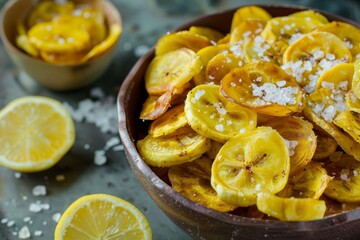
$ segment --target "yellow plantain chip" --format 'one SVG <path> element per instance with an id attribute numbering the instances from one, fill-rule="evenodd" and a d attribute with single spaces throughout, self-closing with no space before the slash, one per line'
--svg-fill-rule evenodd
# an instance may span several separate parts
<path id="1" fill-rule="evenodd" d="M 203 154 L 209 150 L 210 144 L 210 140 L 206 138 L 199 135 L 188 126 L 186 126 L 179 129 L 174 133 L 156 138 L 148 134 L 144 139 L 137 141 L 137 148 L 141 156 L 145 161 L 148 165 L 159 167 L 168 167 L 180 164 L 186 162 L 190 162 L 198 158 Z"/>
<path id="2" fill-rule="evenodd" d="M 210 60 L 215 56 L 221 53 L 225 54 L 229 53 L 229 48 L 231 47 L 227 44 L 221 44 L 219 45 L 209 46 L 202 49 L 197 52 L 197 54 L 200 58 L 202 62 L 203 66 L 199 73 L 195 74 L 193 80 L 196 85 L 200 85 L 203 84 L 208 83 L 208 78 L 206 78 L 206 68 Z M 241 60 L 242 59 L 238 60 L 241 61 Z"/>
<path id="3" fill-rule="evenodd" d="M 246 64 L 241 59 L 237 58 L 234 54 L 228 53 L 219 53 L 219 54 L 213 57 L 208 63 L 205 70 L 206 82 L 211 82 L 217 85 L 220 85 L 220 83 L 223 77 L 233 69 L 239 67 L 239 65 L 241 65 Z"/>
<path id="4" fill-rule="evenodd" d="M 263 61 L 259 61 L 257 62 L 249 63 L 242 67 L 234 69 L 221 80 L 221 90 L 222 94 L 231 100 L 246 107 L 251 108 L 260 113 L 276 116 L 285 116 L 295 112 L 301 112 L 303 108 L 303 92 L 297 83 L 294 78 L 285 73 L 280 67 L 274 64 Z"/>
<path id="5" fill-rule="evenodd" d="M 318 27 L 315 31 L 329 32 L 335 35 L 344 42 L 349 49 L 352 55 L 353 59 L 359 58 L 358 57 L 359 52 L 360 54 L 360 30 L 356 27 L 347 23 L 338 21 L 333 21 L 329 23 L 322 26 Z"/>
<path id="6" fill-rule="evenodd" d="M 37 24 L 28 31 L 28 36 L 31 43 L 36 48 L 42 51 L 59 53 L 78 52 L 89 49 L 90 45 L 90 36 L 86 29 L 80 28 L 76 26 L 70 25 L 65 26 L 56 24 L 52 22 L 45 22 Z"/>
<path id="7" fill-rule="evenodd" d="M 230 34 L 229 33 L 227 34 L 222 38 L 218 40 L 217 45 L 228 44 L 230 40 Z"/>
<path id="8" fill-rule="evenodd" d="M 333 121 L 334 124 L 341 128 L 351 136 L 356 142 L 360 143 L 360 114 L 356 112 L 353 112 L 349 110 L 345 110 L 337 115 L 337 116 Z"/>
<path id="9" fill-rule="evenodd" d="M 289 180 L 287 184 L 283 190 L 276 195 L 284 198 L 296 197 L 294 198 L 306 198 L 319 199 L 322 195 L 326 188 L 331 178 L 327 175 L 327 171 L 320 163 L 316 162 L 311 162 L 306 166 L 299 172 L 295 175 L 289 178 Z"/>
<path id="10" fill-rule="evenodd" d="M 240 24 L 245 21 L 249 19 L 256 19 L 266 21 L 271 19 L 271 15 L 264 9 L 260 7 L 256 6 L 246 6 L 238 9 L 236 11 L 233 16 L 231 26 L 231 32 Z"/>
<path id="11" fill-rule="evenodd" d="M 189 92 L 185 101 L 185 114 L 189 124 L 198 134 L 216 141 L 224 142 L 242 132 L 248 131 L 256 127 L 256 112 L 253 111 L 235 103 L 231 102 L 220 94 L 220 87 L 216 85 L 198 85 Z"/>
<path id="12" fill-rule="evenodd" d="M 313 125 L 309 122 L 303 119 L 296 117 L 292 116 L 288 116 L 282 118 L 274 119 L 264 125 L 269 126 L 278 131 L 285 140 L 289 149 L 290 163 L 290 176 L 296 175 L 300 171 L 302 171 L 305 166 L 309 164 L 315 152 L 317 144 L 316 140 L 316 136 L 313 130 Z"/>
<path id="13" fill-rule="evenodd" d="M 283 63 L 282 68 L 288 73 L 294 77 L 307 93 L 310 93 L 314 91 L 319 77 L 327 70 L 340 63 L 344 63 L 351 62 L 352 58 L 351 53 L 345 43 L 333 34 L 326 32 L 311 32 L 304 35 L 288 47 L 284 53 L 283 58 Z"/>
<path id="14" fill-rule="evenodd" d="M 275 130 L 269 127 L 259 127 L 254 130 L 245 132 L 234 137 L 227 141 L 220 150 L 212 166 L 211 184 L 221 199 L 227 202 L 243 207 L 255 205 L 258 193 L 265 190 L 275 194 L 282 190 L 287 183 L 290 169 L 290 163 L 288 151 L 285 142 L 279 133 Z"/>
<path id="15" fill-rule="evenodd" d="M 190 32 L 207 37 L 210 41 L 215 43 L 217 42 L 224 37 L 224 34 L 214 29 L 206 27 L 198 26 L 192 26 L 189 28 L 189 32 Z"/>
<path id="16" fill-rule="evenodd" d="M 352 90 L 350 90 L 346 95 L 345 100 L 346 98 L 346 104 L 348 109 L 351 111 L 355 112 L 360 113 L 360 99 L 356 97 L 356 96 Z"/>
<path id="17" fill-rule="evenodd" d="M 324 159 L 328 157 L 333 153 L 335 152 L 338 146 L 336 140 L 320 128 L 321 129 L 316 129 L 320 127 L 314 128 L 314 130 L 317 137 L 317 143 L 316 150 L 313 157 L 314 160 L 320 160 Z"/>
<path id="18" fill-rule="evenodd" d="M 242 48 L 245 58 L 247 62 L 256 62 L 262 60 L 268 62 L 275 63 L 273 64 L 278 64 L 282 63 L 282 55 L 281 55 L 273 49 L 271 45 L 266 42 L 262 37 L 258 37 L 254 39 L 247 42 L 243 44 Z"/>
<path id="19" fill-rule="evenodd" d="M 354 73 L 351 86 L 351 90 L 355 97 L 359 99 L 360 99 L 360 59 L 358 60 L 356 60 L 354 64 Z"/>
<path id="20" fill-rule="evenodd" d="M 332 89 L 337 95 L 336 91 L 345 91 L 344 95 L 350 90 L 353 76 L 354 74 L 354 64 L 352 63 L 338 63 L 340 64 L 336 65 L 323 73 L 319 78 L 317 82 L 316 89 L 316 90 L 322 88 L 328 88 Z M 341 97 L 345 98 L 345 95 Z"/>
<path id="21" fill-rule="evenodd" d="M 185 30 L 183 31 L 179 31 L 177 32 L 164 35 L 157 41 L 155 51 L 155 55 L 157 56 L 165 54 L 181 48 L 187 48 L 192 50 L 196 52 L 205 47 L 212 45 L 209 39 L 206 37 L 190 31 Z"/>
<path id="22" fill-rule="evenodd" d="M 84 57 L 86 53 L 84 52 L 56 52 L 40 51 L 40 55 L 43 60 L 50 63 L 57 64 L 75 64 L 81 62 L 82 58 Z"/>
<path id="23" fill-rule="evenodd" d="M 270 193 L 266 192 L 262 192 L 258 194 L 257 202 L 256 204 L 259 210 L 264 213 L 283 221 L 306 221 L 315 220 L 323 218 L 326 211 L 326 206 L 325 201 L 321 200 L 314 199 L 308 198 L 284 198 L 278 197 Z"/>
<path id="24" fill-rule="evenodd" d="M 320 13 L 313 10 L 304 10 L 302 11 L 296 12 L 292 14 L 288 15 L 291 17 L 304 18 L 305 20 L 309 20 L 311 19 L 316 20 L 324 24 L 325 24 L 329 23 L 328 19 L 323 15 Z"/>
<path id="25" fill-rule="evenodd" d="M 332 178 L 328 184 L 327 188 L 325 190 L 324 194 L 328 197 L 332 199 L 336 200 L 340 202 L 351 203 L 360 203 L 360 162 L 356 160 L 351 156 L 347 154 L 340 152 L 335 152 L 330 158 L 330 163 L 324 166 L 328 173 Z"/>
<path id="26" fill-rule="evenodd" d="M 240 42 L 244 43 L 254 39 L 262 32 L 266 24 L 266 21 L 259 19 L 247 19 L 242 22 L 234 28 L 230 34 L 230 38 L 229 42 L 231 43 L 235 43 Z"/>
<path id="27" fill-rule="evenodd" d="M 90 60 L 91 59 L 95 58 L 105 52 L 112 46 L 113 46 L 118 39 L 122 32 L 122 28 L 118 25 L 114 25 L 116 24 L 110 26 L 110 30 L 108 35 L 104 40 L 100 42 L 91 49 L 81 60 L 81 62 L 85 62 Z"/>
<path id="28" fill-rule="evenodd" d="M 351 155 L 360 162 L 360 144 L 357 142 L 350 136 L 345 132 L 339 129 L 336 125 L 331 122 L 326 121 L 323 117 L 318 116 L 314 111 L 312 107 L 307 104 L 306 103 L 306 107 L 305 107 L 303 112 L 304 116 L 313 122 L 318 126 L 324 130 L 324 131 L 335 139 L 337 143 L 347 154 Z"/>
<path id="29" fill-rule="evenodd" d="M 29 27 L 33 27 L 35 25 L 39 23 L 46 22 L 48 22 L 55 18 L 64 14 L 71 14 L 75 9 L 75 7 L 74 2 L 70 1 L 41 1 L 31 12 L 28 18 L 27 24 Z"/>
<path id="30" fill-rule="evenodd" d="M 316 19 L 312 18 L 305 18 L 293 16 L 285 16 L 283 17 L 276 17 L 269 20 L 261 34 L 262 37 L 273 46 L 274 49 L 282 54 L 283 54 L 288 47 L 290 45 L 298 39 L 304 34 L 311 32 L 315 28 L 324 24 Z"/>
<path id="31" fill-rule="evenodd" d="M 233 210 L 238 206 L 227 203 L 221 200 L 217 195 L 217 194 L 210 184 L 211 172 L 212 160 L 206 157 L 201 157 L 189 163 L 184 163 L 180 165 L 170 167 L 168 174 L 170 182 L 174 190 L 178 192 L 182 195 L 195 202 L 205 206 L 212 209 L 222 212 L 228 212 Z"/>
<path id="32" fill-rule="evenodd" d="M 225 143 L 216 142 L 218 141 L 211 140 L 211 146 L 209 150 L 205 153 L 210 159 L 214 160 L 216 157 L 216 156 L 220 150 L 221 148 L 224 144 Z"/>
<path id="33" fill-rule="evenodd" d="M 198 55 L 193 51 L 189 49 L 185 48 L 181 48 L 156 57 L 151 61 L 147 69 L 145 76 L 145 86 L 148 93 L 158 95 L 162 94 L 173 88 L 181 87 L 190 81 L 194 75 L 198 73 L 201 69 L 203 65 Z"/>
<path id="34" fill-rule="evenodd" d="M 156 138 L 161 136 L 168 135 L 174 132 L 178 129 L 187 125 L 187 122 L 184 111 L 184 104 L 182 104 L 174 107 L 169 110 L 164 114 L 151 123 L 150 127 L 149 128 L 149 134 Z"/>

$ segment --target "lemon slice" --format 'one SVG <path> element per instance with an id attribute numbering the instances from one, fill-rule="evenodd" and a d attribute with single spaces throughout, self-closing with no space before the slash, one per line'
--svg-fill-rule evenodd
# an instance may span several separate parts
<path id="1" fill-rule="evenodd" d="M 257 199 L 257 206 L 260 211 L 267 214 L 280 220 L 289 221 L 306 221 L 319 219 L 323 218 L 326 210 L 326 206 L 325 201 L 321 200 L 314 199 L 308 198 L 281 198 L 267 192 L 259 192 Z"/>
<path id="2" fill-rule="evenodd" d="M 118 239 L 147 240 L 152 239 L 152 232 L 149 224 L 145 216 L 132 204 L 120 198 L 105 194 L 92 194 L 81 197 L 74 202 L 65 210 L 56 227 L 54 239 L 57 240 L 72 240 L 91 239 L 93 240 L 108 239 L 120 240 Z"/>
<path id="3" fill-rule="evenodd" d="M 75 132 L 73 120 L 68 112 L 61 103 L 56 100 L 50 98 L 37 96 L 26 96 L 15 100 L 6 105 L 0 112 L 0 164 L 13 170 L 25 172 L 34 172 L 44 170 L 49 168 L 58 162 L 72 146 L 75 140 Z"/>

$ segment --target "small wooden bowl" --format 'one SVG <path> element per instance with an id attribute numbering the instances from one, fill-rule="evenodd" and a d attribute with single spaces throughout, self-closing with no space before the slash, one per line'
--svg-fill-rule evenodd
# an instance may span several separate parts
<path id="1" fill-rule="evenodd" d="M 39 59 L 32 57 L 21 50 L 16 46 L 17 26 L 18 21 L 25 18 L 35 2 L 31 0 L 13 0 L 7 2 L 2 9 L 0 16 L 0 34 L 6 50 L 15 65 L 22 74 L 38 82 L 42 85 L 53 90 L 74 90 L 85 86 L 91 83 L 100 77 L 106 71 L 112 60 L 115 50 L 117 44 L 115 43 L 103 53 L 95 58 L 80 64 L 56 64 L 48 63 Z M 109 0 L 100 1 L 108 26 L 116 24 L 122 27 L 122 22 L 120 14 L 116 7 Z"/>
<path id="2" fill-rule="evenodd" d="M 249 218 L 216 211 L 195 203 L 179 194 L 154 173 L 146 164 L 138 153 L 136 146 L 136 141 L 147 133 L 147 126 L 138 118 L 143 103 L 147 95 L 144 84 L 144 76 L 147 66 L 154 56 L 154 48 L 145 55 L 139 59 L 123 83 L 118 95 L 118 109 L 119 131 L 128 161 L 137 179 L 158 206 L 174 223 L 194 239 L 242 239 L 246 240 L 261 239 L 273 239 L 280 240 L 291 239 L 314 240 L 333 240 L 337 239 L 348 240 L 358 239 L 360 235 L 360 208 L 347 212 L 327 217 L 320 220 L 312 221 L 290 222 Z M 231 20 L 236 8 L 210 15 L 205 16 L 177 27 L 174 31 L 187 29 L 193 25 L 210 27 L 225 33 L 229 32 Z M 272 5 L 260 5 L 273 16 L 283 16 L 306 9 L 302 7 Z M 330 20 L 340 20 L 360 27 L 359 24 L 326 12 L 315 10 L 325 15 Z"/>

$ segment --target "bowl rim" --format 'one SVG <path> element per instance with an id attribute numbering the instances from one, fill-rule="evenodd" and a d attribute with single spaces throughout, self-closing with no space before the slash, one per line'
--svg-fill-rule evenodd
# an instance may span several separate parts
<path id="1" fill-rule="evenodd" d="M 6 14 L 11 7 L 18 2 L 23 0 L 12 0 L 6 2 L 0 11 L 0 36 L 3 42 L 9 49 L 11 51 L 22 57 L 22 58 L 36 62 L 39 64 L 49 65 L 53 66 L 66 67 L 78 66 L 87 65 L 97 61 L 100 57 L 107 54 L 111 48 L 113 48 L 117 43 L 121 36 L 121 33 L 117 40 L 105 51 L 95 58 L 92 58 L 88 61 L 81 63 L 82 64 L 72 63 L 68 64 L 64 63 L 58 64 L 60 63 L 49 63 L 40 59 L 32 57 L 28 54 L 21 50 L 12 43 L 8 38 L 4 30 L 4 19 Z M 104 0 L 100 1 L 104 8 L 110 9 L 112 14 L 116 20 L 116 24 L 122 29 L 122 19 L 121 14 L 113 4 L 110 0 Z M 107 19 L 107 17 L 104 18 Z"/>
<path id="2" fill-rule="evenodd" d="M 139 68 L 153 57 L 155 52 L 155 46 L 153 46 L 146 54 L 139 58 L 122 83 L 117 99 L 118 123 L 118 128 L 121 139 L 126 151 L 134 159 L 131 159 L 127 156 L 128 161 L 133 163 L 143 176 L 158 189 L 168 195 L 178 203 L 191 210 L 207 217 L 229 224 L 236 226 L 249 226 L 263 227 L 267 229 L 286 229 L 286 231 L 298 232 L 315 231 L 320 231 L 345 224 L 356 220 L 360 220 L 360 208 L 332 215 L 326 216 L 321 219 L 309 221 L 292 221 L 264 220 L 240 216 L 229 213 L 225 213 L 214 210 L 192 201 L 177 192 L 160 178 L 153 171 L 144 161 L 139 154 L 136 147 L 135 139 L 132 139 L 128 133 L 129 129 L 128 126 L 130 122 L 126 115 L 125 104 L 127 97 L 129 94 L 128 89 L 133 85 L 132 80 Z M 186 29 L 190 27 L 194 21 L 202 20 L 233 12 L 240 7 L 249 6 L 257 6 L 265 8 L 289 8 L 296 11 L 307 10 L 313 10 L 337 19 L 339 21 L 344 21 L 360 28 L 360 24 L 354 21 L 330 12 L 311 7 L 302 6 L 287 4 L 244 4 L 237 7 L 227 9 L 219 11 L 206 15 L 195 18 L 176 27 L 169 33 Z"/>

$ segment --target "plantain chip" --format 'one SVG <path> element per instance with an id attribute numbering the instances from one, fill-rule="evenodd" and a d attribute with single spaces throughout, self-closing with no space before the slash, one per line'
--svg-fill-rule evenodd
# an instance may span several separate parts
<path id="1" fill-rule="evenodd" d="M 278 131 L 282 137 L 286 140 L 287 145 L 289 149 L 290 161 L 290 176 L 294 176 L 300 171 L 301 171 L 310 163 L 313 156 L 315 152 L 317 144 L 316 140 L 316 136 L 313 130 L 313 127 L 311 123 L 301 118 L 291 116 L 287 116 L 282 118 L 274 119 L 264 125 L 269 126 Z"/>
<path id="2" fill-rule="evenodd" d="M 327 188 L 325 190 L 324 194 L 328 197 L 335 200 L 340 202 L 351 203 L 360 203 L 360 162 L 349 155 L 341 152 L 335 152 L 330 158 L 329 164 L 324 165 L 328 173 L 332 178 L 328 184 Z"/>
<path id="3" fill-rule="evenodd" d="M 224 142 L 239 133 L 248 131 L 256 127 L 256 112 L 231 102 L 220 94 L 220 87 L 216 85 L 198 85 L 189 92 L 185 101 L 185 114 L 189 124 L 198 134 L 216 141 Z"/>
<path id="4" fill-rule="evenodd" d="M 264 9 L 260 7 L 256 6 L 246 6 L 237 9 L 233 16 L 231 26 L 231 32 L 240 24 L 245 21 L 249 19 L 256 19 L 260 20 L 267 21 L 271 19 L 271 15 Z"/>
<path id="5" fill-rule="evenodd" d="M 155 53 L 156 56 L 162 55 L 175 50 L 182 48 L 186 48 L 190 49 L 195 52 L 196 52 L 205 47 L 208 46 L 212 45 L 210 41 L 206 36 L 200 35 L 196 33 L 185 30 L 181 31 L 179 31 L 174 33 L 170 33 L 160 37 L 156 44 Z"/>
<path id="6" fill-rule="evenodd" d="M 185 126 L 175 132 L 174 133 L 156 138 L 148 134 L 144 139 L 137 141 L 137 148 L 141 156 L 145 161 L 148 165 L 159 167 L 168 167 L 180 164 L 186 162 L 190 162 L 198 158 L 203 154 L 209 150 L 210 144 L 210 140 L 206 138 L 199 135 L 188 126 Z"/>
<path id="7" fill-rule="evenodd" d="M 180 87 L 184 85 L 190 81 L 194 75 L 198 73 L 201 69 L 203 65 L 198 55 L 193 51 L 189 49 L 185 48 L 181 48 L 156 57 L 151 61 L 146 71 L 145 76 L 145 86 L 148 93 L 158 95 L 168 91 L 174 88 Z"/>
<path id="8" fill-rule="evenodd" d="M 259 127 L 254 130 L 237 135 L 226 142 L 219 152 L 212 166 L 211 184 L 221 199 L 227 202 L 243 207 L 255 205 L 258 193 L 266 190 L 276 194 L 284 188 L 288 180 L 290 168 L 290 163 L 288 151 L 284 140 L 277 131 L 269 127 Z"/>
<path id="9" fill-rule="evenodd" d="M 249 63 L 242 67 L 234 69 L 221 80 L 221 93 L 232 101 L 247 107 L 251 108 L 260 113 L 276 116 L 285 116 L 295 112 L 301 112 L 303 108 L 303 92 L 297 83 L 294 78 L 285 73 L 280 67 L 274 64 L 262 61 L 251 63 Z"/>
<path id="10" fill-rule="evenodd" d="M 216 192 L 211 186 L 210 182 L 211 172 L 212 160 L 206 157 L 201 157 L 189 163 L 185 163 L 175 166 L 170 167 L 168 174 L 170 182 L 175 191 L 179 192 L 182 195 L 195 202 L 205 206 L 212 209 L 222 212 L 228 212 L 233 210 L 238 206 L 227 203 L 223 201 L 218 197 Z"/>
<path id="11" fill-rule="evenodd" d="M 289 178 L 289 180 L 287 184 L 283 190 L 276 195 L 284 198 L 296 197 L 294 198 L 306 198 L 319 199 L 322 195 L 326 188 L 331 178 L 327 175 L 327 171 L 320 163 L 316 162 L 311 162 L 306 166 L 299 172 L 295 175 Z"/>

